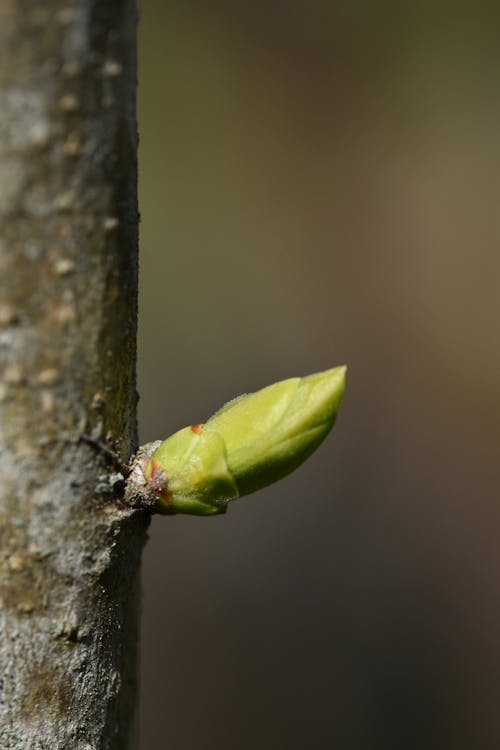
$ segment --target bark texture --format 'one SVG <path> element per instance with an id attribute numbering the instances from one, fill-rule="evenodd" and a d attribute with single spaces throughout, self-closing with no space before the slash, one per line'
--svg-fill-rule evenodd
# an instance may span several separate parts
<path id="1" fill-rule="evenodd" d="M 137 246 L 135 85 L 136 81 L 135 36 L 136 11 L 132 0 L 1 0 L 0 5 L 0 657 L 0 748 L 12 750 L 77 750 L 134 748 L 139 562 L 147 525 L 147 514 L 120 507 L 113 497 L 109 456 L 79 438 L 85 433 L 115 449 L 125 462 L 136 447 L 136 393 L 135 389 Z"/>

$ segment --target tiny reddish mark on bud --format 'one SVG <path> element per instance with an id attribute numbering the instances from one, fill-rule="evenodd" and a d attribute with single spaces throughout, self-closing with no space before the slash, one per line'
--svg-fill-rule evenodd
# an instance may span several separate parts
<path id="1" fill-rule="evenodd" d="M 173 503 L 173 497 L 171 492 L 167 490 L 163 491 L 165 492 L 158 492 L 158 497 L 160 497 L 166 505 L 172 505 Z"/>
<path id="2" fill-rule="evenodd" d="M 193 433 L 200 435 L 202 432 L 202 428 L 203 430 L 204 423 L 198 423 L 190 426 Z"/>
<path id="3" fill-rule="evenodd" d="M 167 483 L 168 480 L 167 475 L 162 465 L 154 459 L 151 459 L 149 466 L 150 466 L 150 473 L 147 482 L 150 489 L 154 492 L 157 497 L 161 498 L 166 505 L 172 505 L 172 493 L 168 490 Z"/>
<path id="4" fill-rule="evenodd" d="M 151 483 L 157 484 L 161 483 L 166 482 L 166 473 L 164 469 L 160 463 L 153 458 L 150 461 L 150 471 L 148 479 L 149 479 Z"/>
<path id="5" fill-rule="evenodd" d="M 148 465 L 147 480 L 147 486 L 152 492 L 163 499 L 167 502 L 170 500 L 171 494 L 167 488 L 167 475 L 162 465 L 154 459 L 151 459 Z"/>

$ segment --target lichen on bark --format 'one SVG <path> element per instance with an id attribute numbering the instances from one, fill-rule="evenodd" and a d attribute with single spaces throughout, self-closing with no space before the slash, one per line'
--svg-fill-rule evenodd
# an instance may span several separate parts
<path id="1" fill-rule="evenodd" d="M 15 750 L 39 749 L 112 750 L 134 747 L 134 732 L 140 555 L 148 522 L 147 514 L 116 503 L 108 478 L 110 467 L 106 455 L 79 438 L 86 433 L 119 453 L 124 464 L 137 447 L 135 374 L 137 293 L 137 207 L 136 203 L 135 40 L 136 9 L 132 0 L 50 0 L 40 3 L 6 0 L 0 8 L 0 381 L 0 747 Z"/>

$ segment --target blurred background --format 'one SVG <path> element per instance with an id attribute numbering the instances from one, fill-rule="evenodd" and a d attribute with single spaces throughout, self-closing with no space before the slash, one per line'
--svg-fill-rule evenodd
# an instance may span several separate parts
<path id="1" fill-rule="evenodd" d="M 347 393 L 333 434 L 301 469 L 275 486 L 231 505 L 226 516 L 154 518 L 145 555 L 142 663 L 141 750 L 424 749 L 500 748 L 500 353 L 499 330 L 500 296 L 500 5 L 493 3 L 307 1 L 142 0 L 139 57 L 141 256 L 139 388 L 141 442 L 165 437 L 186 424 L 203 421 L 228 399 L 274 381 L 348 363 Z"/>

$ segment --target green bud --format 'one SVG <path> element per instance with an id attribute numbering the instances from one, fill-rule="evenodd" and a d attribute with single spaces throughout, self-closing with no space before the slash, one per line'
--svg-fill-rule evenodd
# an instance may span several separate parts
<path id="1" fill-rule="evenodd" d="M 300 465 L 319 445 L 333 426 L 344 389 L 346 367 L 338 367 L 333 369 L 301 378 L 293 378 L 278 382 L 253 393 L 241 396 L 225 405 L 205 423 L 184 428 L 165 440 L 154 452 L 144 471 L 145 478 L 157 489 L 158 511 L 166 513 L 186 513 L 205 515 L 225 512 L 228 501 L 255 491 L 287 475 Z"/>

